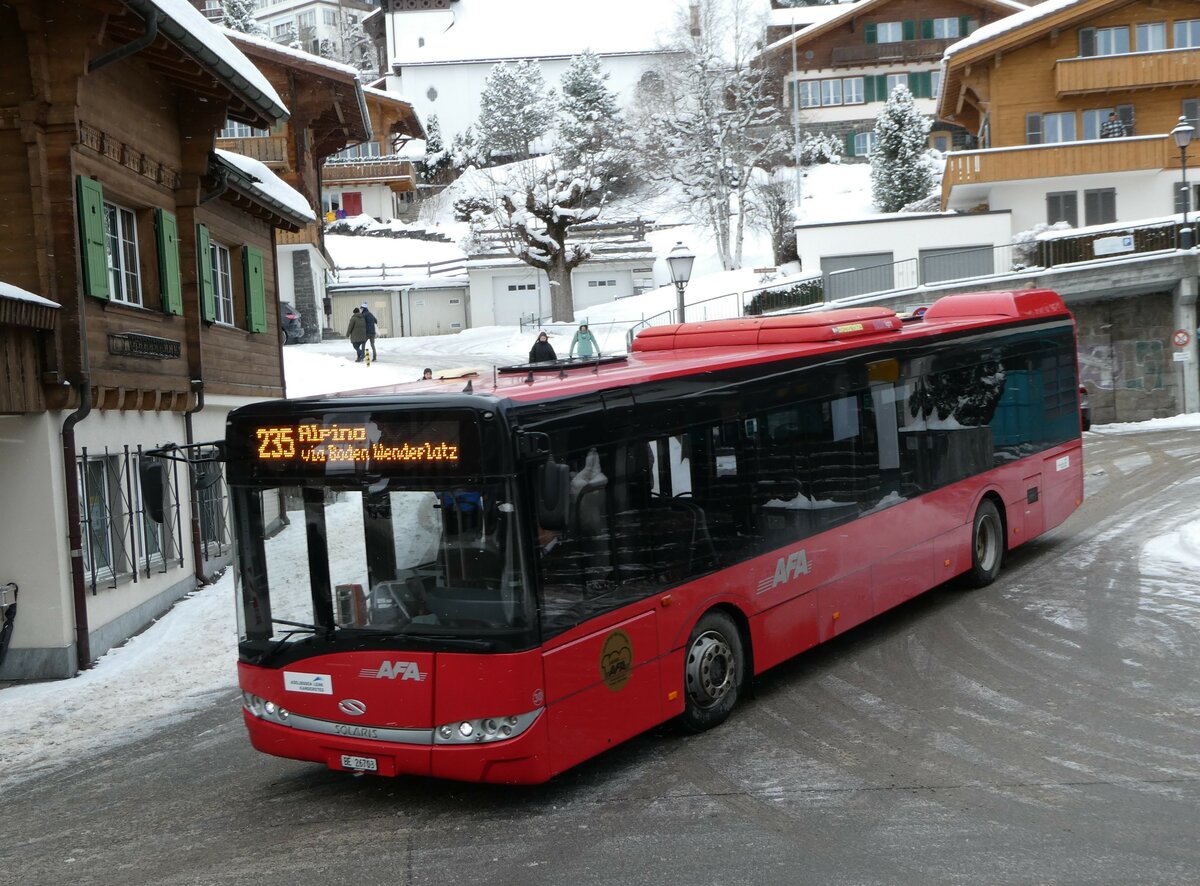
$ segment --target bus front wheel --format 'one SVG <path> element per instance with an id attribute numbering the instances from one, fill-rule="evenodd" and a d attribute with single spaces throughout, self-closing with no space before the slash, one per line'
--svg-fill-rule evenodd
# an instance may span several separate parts
<path id="1" fill-rule="evenodd" d="M 726 719 L 736 704 L 745 681 L 746 658 L 740 633 L 732 619 L 725 613 L 711 610 L 701 618 L 691 633 L 685 653 L 685 708 L 680 720 L 682 727 L 689 732 L 697 733 L 714 727 Z"/>
<path id="2" fill-rule="evenodd" d="M 1003 559 L 1005 539 L 1002 520 L 998 510 L 993 502 L 985 499 L 979 506 L 974 517 L 972 533 L 972 567 L 965 577 L 966 583 L 971 587 L 983 587 L 992 583 L 999 574 Z"/>

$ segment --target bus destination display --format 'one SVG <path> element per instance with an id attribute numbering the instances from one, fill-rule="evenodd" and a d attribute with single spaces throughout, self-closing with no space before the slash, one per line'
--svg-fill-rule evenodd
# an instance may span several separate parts
<path id="1" fill-rule="evenodd" d="M 427 464 L 458 465 L 460 445 L 440 435 L 421 434 L 424 439 L 399 439 L 383 440 L 380 433 L 371 434 L 366 424 L 321 426 L 312 422 L 292 425 L 271 425 L 255 427 L 256 453 L 258 461 L 285 462 L 298 462 L 315 465 L 340 462 Z"/>

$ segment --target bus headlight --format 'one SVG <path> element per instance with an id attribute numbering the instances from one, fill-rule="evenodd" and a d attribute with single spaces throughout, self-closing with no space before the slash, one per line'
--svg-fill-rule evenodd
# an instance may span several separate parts
<path id="1" fill-rule="evenodd" d="M 256 696 L 248 692 L 243 691 L 243 705 L 253 716 L 261 718 L 263 715 L 263 700 Z"/>
<path id="2" fill-rule="evenodd" d="M 436 727 L 434 731 L 434 744 L 468 744 L 492 742 L 504 740 L 518 736 L 529 728 L 541 713 L 541 708 L 524 714 L 456 721 Z"/>

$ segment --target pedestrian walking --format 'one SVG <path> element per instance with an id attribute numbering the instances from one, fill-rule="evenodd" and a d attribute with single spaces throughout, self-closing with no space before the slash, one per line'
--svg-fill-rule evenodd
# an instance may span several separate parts
<path id="1" fill-rule="evenodd" d="M 364 358 L 364 350 L 367 339 L 366 328 L 366 322 L 359 308 L 354 308 L 346 333 L 354 348 L 356 356 L 356 362 L 362 362 Z"/>
<path id="2" fill-rule="evenodd" d="M 1126 133 L 1124 124 L 1119 118 L 1115 111 L 1110 111 L 1107 120 L 1101 125 L 1100 138 L 1115 138 L 1124 137 Z"/>
<path id="3" fill-rule="evenodd" d="M 569 356 L 574 356 L 577 346 L 579 351 L 579 356 L 585 358 L 595 356 L 600 356 L 600 350 L 596 339 L 585 323 L 580 325 L 571 342 Z"/>
<path id="4" fill-rule="evenodd" d="M 370 344 L 371 356 L 372 362 L 377 361 L 377 353 L 375 343 L 377 328 L 377 319 L 370 310 L 367 302 L 363 302 L 359 308 L 366 324 L 366 332 L 367 340 Z"/>
<path id="5" fill-rule="evenodd" d="M 552 362 L 557 360 L 556 352 L 548 340 L 548 335 L 544 330 L 539 334 L 529 353 L 529 363 Z"/>

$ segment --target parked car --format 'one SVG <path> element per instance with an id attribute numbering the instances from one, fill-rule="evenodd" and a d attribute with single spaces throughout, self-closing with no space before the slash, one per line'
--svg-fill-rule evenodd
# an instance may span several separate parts
<path id="1" fill-rule="evenodd" d="M 301 321 L 302 316 L 289 302 L 280 302 L 280 321 L 284 336 L 284 344 L 292 344 L 301 342 L 305 334 Z"/>
<path id="2" fill-rule="evenodd" d="M 1090 430 L 1091 424 L 1091 418 L 1088 388 L 1083 384 L 1079 384 L 1079 391 L 1081 423 L 1081 427 L 1084 432 Z"/>

